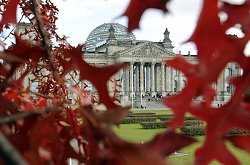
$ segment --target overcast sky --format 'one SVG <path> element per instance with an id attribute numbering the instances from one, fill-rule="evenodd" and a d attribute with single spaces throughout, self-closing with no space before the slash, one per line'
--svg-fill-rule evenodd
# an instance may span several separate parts
<path id="1" fill-rule="evenodd" d="M 72 45 L 76 45 L 80 43 L 84 43 L 87 37 L 92 30 L 98 26 L 104 23 L 111 22 L 116 22 L 121 24 L 127 26 L 127 21 L 126 17 L 122 17 L 116 18 L 123 13 L 127 6 L 130 0 L 70 0 L 62 1 L 54 0 L 54 2 L 59 9 L 58 21 L 58 25 L 59 33 L 70 37 L 69 41 Z M 182 51 L 183 53 L 187 53 L 190 50 L 192 54 L 196 54 L 196 50 L 194 46 L 190 46 L 190 44 L 180 47 L 181 43 L 187 39 L 191 34 L 195 27 L 195 23 L 197 20 L 199 12 L 200 12 L 201 0 L 172 0 L 168 7 L 170 11 L 169 15 L 154 9 L 149 9 L 144 14 L 140 23 L 140 29 L 132 31 L 138 40 L 163 41 L 163 33 L 164 33 L 166 26 L 170 32 L 170 38 L 173 42 L 175 52 Z"/>

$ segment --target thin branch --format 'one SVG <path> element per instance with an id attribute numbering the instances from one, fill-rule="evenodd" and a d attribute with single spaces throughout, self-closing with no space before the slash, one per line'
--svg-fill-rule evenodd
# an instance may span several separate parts
<path id="1" fill-rule="evenodd" d="M 9 37 L 12 33 L 13 34 L 12 32 L 16 30 L 16 28 L 23 18 L 24 16 L 24 14 L 23 14 L 18 22 L 10 32 L 4 39 L 3 41 L 6 41 Z"/>
<path id="2" fill-rule="evenodd" d="M 9 124 L 14 123 L 17 121 L 21 119 L 23 119 L 27 117 L 34 116 L 38 116 L 42 114 L 47 113 L 53 110 L 53 108 L 45 108 L 47 109 L 43 109 L 36 111 L 32 111 L 24 112 L 14 115 L 9 116 L 2 118 L 0 118 L 0 126 L 5 124 Z"/>
<path id="3" fill-rule="evenodd" d="M 47 37 L 46 35 L 46 31 L 44 29 L 44 25 L 41 18 L 40 14 L 37 10 L 37 8 L 38 4 L 37 4 L 36 0 L 30 0 L 31 7 L 31 11 L 32 11 L 36 20 L 37 24 L 38 31 L 41 37 L 41 41 L 42 45 L 45 49 L 46 51 L 46 55 L 49 61 L 49 65 L 51 70 L 52 71 L 55 78 L 57 79 L 59 77 L 55 76 L 59 74 L 56 74 L 56 70 L 53 64 L 52 57 L 52 55 L 50 51 L 50 41 Z"/>
<path id="4" fill-rule="evenodd" d="M 24 160 L 22 156 L 12 145 L 4 135 L 1 131 L 0 134 L 0 154 L 1 156 L 4 160 L 6 164 L 13 165 L 28 165 L 28 163 Z"/>
<path id="5" fill-rule="evenodd" d="M 3 52 L 0 52 L 0 58 L 7 61 L 12 62 L 20 62 L 20 63 L 24 62 L 24 60 L 12 54 L 7 53 Z"/>
<path id="6" fill-rule="evenodd" d="M 42 94 L 38 92 L 37 92 L 27 89 L 27 91 L 35 95 L 40 96 L 44 98 L 52 99 L 57 98 L 61 98 L 61 96 L 49 96 Z"/>
<path id="7" fill-rule="evenodd" d="M 75 82 L 77 86 L 80 84 L 80 81 L 77 82 L 72 74 L 69 72 L 69 74 L 74 82 Z"/>

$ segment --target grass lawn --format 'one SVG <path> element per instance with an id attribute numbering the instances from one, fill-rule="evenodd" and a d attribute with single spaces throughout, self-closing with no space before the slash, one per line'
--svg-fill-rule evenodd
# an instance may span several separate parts
<path id="1" fill-rule="evenodd" d="M 140 124 L 122 124 L 118 127 L 120 128 L 115 127 L 114 130 L 117 134 L 117 135 L 123 139 L 131 142 L 140 143 L 148 141 L 154 137 L 154 135 L 160 132 L 166 130 L 164 129 L 142 129 Z M 204 137 L 200 136 L 202 137 L 197 137 L 198 142 L 191 145 L 179 151 L 183 153 L 188 155 L 183 156 L 179 156 L 167 158 L 169 162 L 170 162 L 175 165 L 180 165 L 193 164 L 194 156 L 194 152 L 198 147 L 202 145 L 202 141 L 204 140 Z M 233 145 L 229 143 L 227 144 L 229 148 L 240 161 L 242 165 L 249 165 L 250 163 L 250 155 L 245 152 L 238 149 L 232 146 Z M 170 114 L 171 112 L 172 111 L 164 110 L 136 110 L 132 113 L 137 113 L 142 112 L 140 113 L 150 112 L 154 112 L 158 114 Z M 219 165 L 219 163 L 214 161 L 210 164 L 212 165 Z"/>

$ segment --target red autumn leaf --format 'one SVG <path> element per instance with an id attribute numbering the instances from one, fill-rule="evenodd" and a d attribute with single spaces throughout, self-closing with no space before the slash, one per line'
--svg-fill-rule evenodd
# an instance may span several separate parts
<path id="1" fill-rule="evenodd" d="M 235 146 L 246 151 L 250 153 L 250 145 L 249 140 L 250 142 L 250 136 L 248 135 L 244 136 L 232 136 L 228 138 Z"/>
<path id="2" fill-rule="evenodd" d="M 167 156 L 179 150 L 184 147 L 196 142 L 196 140 L 190 137 L 187 137 L 183 135 L 176 134 L 175 132 L 171 131 L 166 131 L 164 132 L 159 134 L 154 137 L 151 141 L 144 144 L 146 148 L 152 152 L 155 152 L 162 155 L 163 156 Z"/>
<path id="3" fill-rule="evenodd" d="M 36 103 L 36 105 L 38 108 L 47 107 L 48 106 L 47 99 L 46 98 L 38 97 L 38 99 Z"/>
<path id="4" fill-rule="evenodd" d="M 228 164 L 239 165 L 239 162 L 233 154 L 227 149 L 225 144 L 223 140 L 221 139 L 210 139 L 205 141 L 205 145 L 201 148 L 196 151 L 195 156 L 196 156 L 195 163 L 196 165 L 205 164 L 203 165 L 208 164 L 210 163 L 212 159 L 216 159 L 220 162 L 224 164 Z M 206 154 L 207 155 L 202 155 L 202 154 Z"/>
<path id="5" fill-rule="evenodd" d="M 12 143 L 19 151 L 21 153 L 23 153 L 29 150 L 30 144 L 29 145 L 30 139 L 31 137 L 29 135 L 30 131 L 34 125 L 37 121 L 38 117 L 36 116 L 30 116 L 32 117 L 28 117 L 24 120 L 22 125 L 16 125 L 15 130 L 15 132 L 13 134 L 7 135 L 8 138 Z"/>
<path id="6" fill-rule="evenodd" d="M 1 104 L 0 113 L 0 117 L 4 117 L 5 116 L 10 112 L 12 114 L 18 113 L 19 112 L 18 108 L 18 104 L 15 104 L 17 103 L 10 101 L 12 100 L 9 100 L 2 96 L 0 96 L 0 106 Z"/>
<path id="7" fill-rule="evenodd" d="M 118 109 L 107 111 L 100 113 L 100 115 L 97 115 L 97 117 L 99 121 L 109 125 L 113 125 L 116 124 L 114 125 L 121 123 L 122 119 L 124 119 L 127 115 L 129 108 L 121 108 L 119 109 Z"/>
<path id="8" fill-rule="evenodd" d="M 70 87 L 69 90 L 73 92 L 74 92 L 79 96 L 80 100 L 79 100 L 82 106 L 92 105 L 91 104 L 91 100 L 89 100 L 88 95 L 92 94 L 91 93 L 85 90 L 85 86 L 84 89 L 82 89 L 77 86 L 72 86 L 74 87 Z"/>
<path id="9" fill-rule="evenodd" d="M 114 103 L 112 98 L 109 95 L 109 93 L 107 83 L 112 76 L 118 72 L 118 71 L 128 65 L 123 64 L 116 64 L 103 67 L 96 67 L 89 64 L 82 59 L 83 52 L 82 51 L 82 46 L 78 46 L 77 48 L 72 48 L 67 50 L 63 50 L 64 55 L 68 58 L 70 58 L 69 62 L 59 58 L 61 63 L 64 68 L 63 75 L 64 73 L 64 75 L 70 71 L 75 69 L 79 69 L 80 71 L 80 80 L 86 80 L 92 83 L 97 90 L 98 91 L 99 99 L 99 104 L 104 104 L 107 108 L 108 109 L 119 109 L 119 106 Z"/>
<path id="10" fill-rule="evenodd" d="M 6 8 L 4 12 L 3 11 L 2 19 L 0 23 L 0 29 L 2 28 L 4 24 L 11 23 L 12 23 L 16 24 L 17 20 L 16 21 L 17 17 L 16 19 L 17 11 L 17 7 L 20 1 L 21 0 L 9 0 L 8 5 L 7 3 Z"/>
<path id="11" fill-rule="evenodd" d="M 208 74 L 211 72 L 204 73 L 200 73 L 199 66 L 196 64 L 192 64 L 186 61 L 183 57 L 179 56 L 178 56 L 172 60 L 166 61 L 166 64 L 182 72 L 186 76 L 187 80 L 187 84 L 183 90 L 178 94 L 170 97 L 163 98 L 162 101 L 165 105 L 169 107 L 175 112 L 174 117 L 169 126 L 176 128 L 181 125 L 184 120 L 185 113 L 188 112 L 190 106 L 192 106 L 193 102 L 193 98 L 201 95 L 207 97 L 206 100 L 211 100 L 212 96 L 214 96 L 215 93 L 211 85 L 213 83 L 213 79 L 217 79 L 219 75 L 214 74 L 209 77 L 206 76 L 202 77 L 202 75 Z M 180 105 L 184 105 L 187 107 L 183 109 Z"/>
<path id="12" fill-rule="evenodd" d="M 246 130 L 250 130 L 250 124 L 249 120 L 250 116 L 249 107 L 245 106 L 237 106 L 237 109 L 232 101 L 219 108 L 215 108 L 209 107 L 204 104 L 200 104 L 192 107 L 189 110 L 192 114 L 207 122 L 207 129 L 206 134 L 205 141 L 203 145 L 197 152 L 196 156 L 196 160 L 197 164 L 204 163 L 205 161 L 205 164 L 210 162 L 214 159 L 216 159 L 223 163 L 228 164 L 229 162 L 233 162 L 233 164 L 238 164 L 238 161 L 226 147 L 224 143 L 226 142 L 224 137 L 230 128 L 242 128 Z M 209 152 L 209 153 L 215 153 L 208 156 L 203 155 Z M 237 97 L 236 95 L 232 97 Z M 233 100 L 236 98 L 232 98 Z"/>
<path id="13" fill-rule="evenodd" d="M 249 14 L 250 7 L 250 3 L 248 0 L 241 5 L 236 5 L 224 2 L 223 3 L 222 8 L 221 6 L 221 11 L 225 12 L 227 15 L 227 20 L 223 23 L 223 27 L 224 25 L 225 29 L 227 29 L 236 25 L 236 24 L 240 24 L 241 26 L 242 31 L 245 32 L 249 33 L 250 23 L 249 21 L 250 17 L 250 12 Z"/>
<path id="14" fill-rule="evenodd" d="M 112 80 L 114 79 L 110 79 L 111 82 L 113 82 L 113 91 L 114 89 L 113 93 L 114 91 L 112 98 L 113 102 L 116 101 L 119 103 L 121 103 L 121 100 L 117 97 L 117 93 L 121 91 L 120 90 L 119 88 L 121 88 L 121 85 L 119 84 L 120 80 L 118 79 Z"/>
<path id="15" fill-rule="evenodd" d="M 118 139 L 117 139 L 112 143 L 113 142 L 110 143 L 112 150 L 116 155 L 116 157 L 119 161 L 119 159 L 123 160 L 124 164 L 133 165 L 145 165 L 143 164 L 152 165 L 156 164 L 158 165 L 162 165 L 166 164 L 166 156 L 180 149 L 185 146 L 195 142 L 195 140 L 189 137 L 185 137 L 182 135 L 178 135 L 171 131 L 165 131 L 159 135 L 149 142 L 142 144 L 134 144 L 122 141 Z M 119 164 L 123 164 L 121 163 L 116 163 Z M 115 138 L 117 137 L 113 137 L 111 138 Z M 144 156 L 147 155 L 146 157 Z"/>
<path id="16" fill-rule="evenodd" d="M 249 110 L 249 106 L 241 106 L 242 93 L 249 88 L 249 79 L 248 81 L 249 71 L 249 59 L 243 55 L 243 51 L 249 37 L 241 38 L 243 39 L 233 38 L 225 35 L 225 30 L 218 17 L 218 4 L 217 0 L 211 1 L 204 1 L 203 8 L 195 31 L 189 41 L 193 41 L 196 45 L 198 50 L 198 62 L 195 64 L 191 64 L 181 57 L 177 57 L 172 60 L 166 62 L 168 66 L 170 66 L 182 72 L 187 77 L 187 84 L 181 92 L 174 96 L 171 96 L 163 99 L 163 103 L 170 107 L 175 112 L 173 121 L 169 124 L 172 128 L 176 128 L 182 124 L 186 112 L 189 112 L 198 118 L 206 121 L 207 125 L 206 139 L 204 145 L 197 151 L 196 158 L 196 164 L 207 164 L 215 159 L 225 164 L 238 164 L 239 162 L 225 146 L 225 141 L 223 138 L 229 129 L 235 127 L 250 130 L 250 124 L 249 120 L 250 116 Z M 238 80 L 237 85 L 235 82 L 235 91 L 231 99 L 225 105 L 218 108 L 211 107 L 212 102 L 215 95 L 215 91 L 212 84 L 217 83 L 219 76 L 229 62 L 236 62 L 244 69 L 244 73 Z M 198 96 L 202 96 L 204 98 L 204 102 L 198 103 L 194 103 L 192 99 Z M 208 157 L 206 153 L 211 153 Z"/>
<path id="17" fill-rule="evenodd" d="M 222 27 L 220 20 L 218 16 L 218 0 L 214 0 L 210 1 L 204 1 L 203 7 L 197 24 L 196 28 L 194 32 L 188 41 L 193 42 L 197 45 L 198 52 L 197 56 L 200 63 L 200 67 L 206 68 L 204 67 L 209 64 L 210 64 L 210 60 L 209 62 L 208 59 L 213 59 L 217 61 L 215 62 L 223 62 L 224 66 L 222 65 L 218 65 L 214 66 L 224 67 L 230 60 L 235 60 L 235 62 L 238 58 L 238 54 L 240 54 L 242 50 L 238 50 L 238 47 L 231 42 L 230 43 L 230 38 L 225 34 L 225 30 L 227 30 Z M 216 41 L 214 38 L 214 34 L 216 34 Z M 213 45 L 211 46 L 206 46 L 208 45 Z M 217 71 L 215 74 L 217 74 L 218 70 Z M 222 69 L 219 70 L 220 72 Z M 203 41 L 205 40 L 206 42 Z"/>
<path id="18" fill-rule="evenodd" d="M 47 163 L 52 160 L 56 162 L 56 164 L 62 164 L 64 163 L 62 159 L 63 153 L 65 152 L 63 143 L 63 139 L 61 139 L 58 133 L 57 128 L 57 116 L 58 116 L 60 112 L 59 111 L 55 111 L 45 117 L 41 120 L 35 124 L 30 132 L 30 153 L 27 153 L 27 155 L 31 154 L 34 158 L 35 157 L 37 161 Z"/>
<path id="19" fill-rule="evenodd" d="M 38 62 L 41 57 L 45 57 L 45 49 L 42 48 L 38 46 L 33 46 L 31 47 L 26 44 L 24 40 L 23 40 L 18 36 L 16 34 L 16 42 L 10 49 L 3 51 L 5 52 L 11 56 L 17 57 L 26 61 L 30 59 L 34 61 L 34 62 Z M 12 62 L 12 67 L 10 71 L 9 76 L 11 76 L 16 69 L 22 64 L 18 62 Z"/>
<path id="20" fill-rule="evenodd" d="M 142 16 L 144 12 L 148 9 L 153 8 L 162 10 L 163 12 L 167 12 L 166 3 L 170 0 L 131 0 L 128 7 L 124 13 L 123 12 L 123 16 L 127 16 L 128 18 L 128 31 L 132 31 L 134 29 L 139 28 L 139 23 Z"/>
<path id="21" fill-rule="evenodd" d="M 64 129 L 65 129 L 69 128 L 69 132 L 70 132 L 68 136 L 70 135 L 72 137 L 76 137 L 80 136 L 80 127 L 79 122 L 77 118 L 76 111 L 69 109 L 67 109 L 65 113 L 65 115 L 60 118 L 60 121 L 63 121 L 69 125 L 69 126 L 64 127 Z"/>

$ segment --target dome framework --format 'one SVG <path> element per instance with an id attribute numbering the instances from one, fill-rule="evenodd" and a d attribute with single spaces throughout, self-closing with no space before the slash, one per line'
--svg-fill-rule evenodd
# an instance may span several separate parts
<path id="1" fill-rule="evenodd" d="M 97 27 L 91 32 L 87 38 L 85 44 L 87 52 L 88 51 L 94 51 L 96 47 L 97 47 L 103 44 L 107 41 L 108 38 L 110 33 L 109 29 L 112 27 L 114 28 L 114 32 L 115 38 L 119 41 L 125 41 L 134 40 L 136 39 L 133 33 L 130 33 L 128 32 L 126 27 L 120 24 L 116 23 L 105 23 Z"/>

